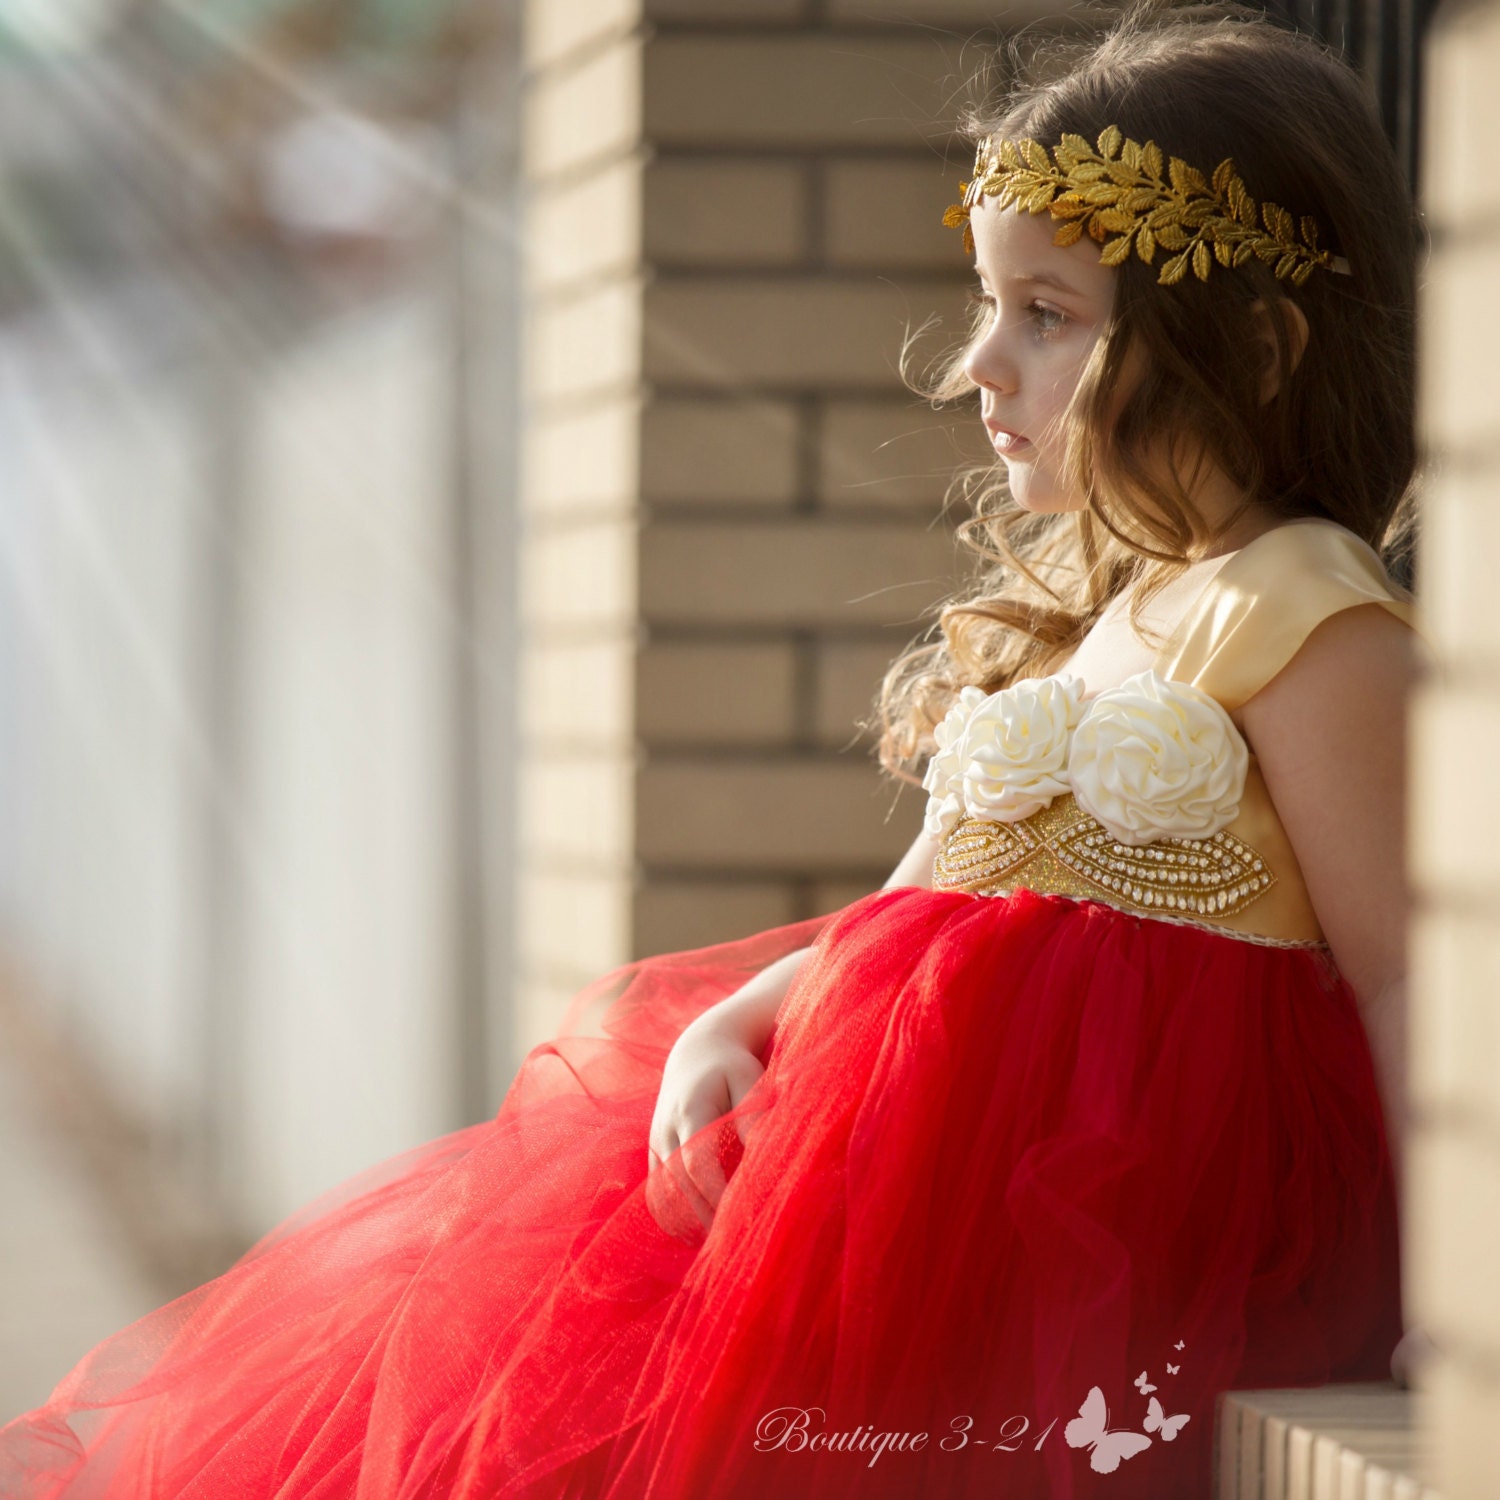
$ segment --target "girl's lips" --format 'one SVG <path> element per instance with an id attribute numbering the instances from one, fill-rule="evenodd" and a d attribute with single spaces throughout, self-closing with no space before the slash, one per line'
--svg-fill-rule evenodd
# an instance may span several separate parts
<path id="1" fill-rule="evenodd" d="M 991 432 L 993 447 L 1003 455 L 1014 454 L 1031 446 L 1028 440 L 1023 437 L 1000 430 Z"/>

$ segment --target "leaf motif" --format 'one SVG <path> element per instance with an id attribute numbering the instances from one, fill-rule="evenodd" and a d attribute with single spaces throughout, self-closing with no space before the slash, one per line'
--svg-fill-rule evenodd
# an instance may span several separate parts
<path id="1" fill-rule="evenodd" d="M 1234 265 L 1237 267 L 1245 263 L 1253 255 L 1253 246 L 1247 241 L 1237 246 L 1234 253 Z"/>
<path id="2" fill-rule="evenodd" d="M 1045 174 L 1052 170 L 1052 164 L 1045 149 L 1033 139 L 1027 138 L 1021 142 L 1020 148 L 1027 163 L 1034 171 Z"/>
<path id="3" fill-rule="evenodd" d="M 1108 241 L 1100 257 L 1101 265 L 1118 266 L 1128 259 L 1132 246 L 1132 241 L 1130 235 L 1123 235 Z"/>
<path id="4" fill-rule="evenodd" d="M 971 227 L 968 223 L 964 223 L 963 246 L 966 255 L 973 256 L 975 252 L 975 244 Z"/>
<path id="5" fill-rule="evenodd" d="M 1179 222 L 1175 218 L 1162 224 L 1156 231 L 1157 238 L 1164 247 L 1171 250 L 1180 250 L 1186 245 L 1188 239 Z"/>
<path id="6" fill-rule="evenodd" d="M 1213 243 L 1214 254 L 1219 263 L 1227 268 L 1233 268 L 1234 260 L 1234 249 L 1225 240 L 1216 238 Z"/>
<path id="7" fill-rule="evenodd" d="M 1201 173 L 1179 158 L 1173 157 L 1170 163 L 1170 173 L 1173 185 L 1177 192 L 1185 197 L 1193 193 L 1208 194 L 1208 185 Z"/>
<path id="8" fill-rule="evenodd" d="M 1076 218 L 1060 224 L 1053 238 L 1053 244 L 1065 247 L 1081 240 L 1084 227 L 1082 221 Z"/>
<path id="9" fill-rule="evenodd" d="M 1089 185 L 1081 195 L 1085 202 L 1096 205 L 1116 203 L 1120 196 L 1120 190 L 1115 184 L 1106 182 L 1096 182 Z"/>
<path id="10" fill-rule="evenodd" d="M 1275 268 L 1275 275 L 1279 278 L 1286 278 L 1297 265 L 1297 257 L 1293 252 L 1288 252 L 1280 257 Z"/>
<path id="11" fill-rule="evenodd" d="M 1307 261 L 1291 274 L 1294 285 L 1301 287 L 1315 268 L 1315 262 Z"/>
<path id="12" fill-rule="evenodd" d="M 1299 221 L 1303 242 L 1315 251 L 1319 248 L 1318 239 L 1318 227 L 1315 219 L 1310 216 L 1302 216 Z"/>
<path id="13" fill-rule="evenodd" d="M 1112 181 L 1122 187 L 1131 187 L 1137 179 L 1137 173 L 1128 166 L 1122 162 L 1111 162 L 1106 164 L 1106 172 Z"/>
<path id="14" fill-rule="evenodd" d="M 1049 183 L 1041 183 L 1032 188 L 1027 197 L 1026 206 L 1032 214 L 1037 214 L 1046 210 L 1052 200 L 1055 190 L 1054 184 Z"/>
<path id="15" fill-rule="evenodd" d="M 1180 281 L 1187 271 L 1188 252 L 1184 251 L 1165 262 L 1158 279 L 1160 284 L 1167 285 L 1173 285 Z"/>
<path id="16" fill-rule="evenodd" d="M 1108 207 L 1098 210 L 1098 218 L 1105 228 L 1117 232 L 1131 232 L 1135 225 L 1135 216 L 1119 207 Z"/>
<path id="17" fill-rule="evenodd" d="M 1122 195 L 1119 201 L 1119 206 L 1134 213 L 1150 209 L 1157 201 L 1156 189 L 1149 187 L 1137 187 Z"/>
<path id="18" fill-rule="evenodd" d="M 1095 161 L 1088 161 L 1079 165 L 1071 175 L 1073 183 L 1090 183 L 1102 179 L 1106 174 L 1105 164 Z"/>
<path id="19" fill-rule="evenodd" d="M 1097 142 L 1099 154 L 1106 159 L 1113 159 L 1118 157 L 1123 139 L 1122 133 L 1116 125 L 1111 124 L 1100 135 Z"/>
<path id="20" fill-rule="evenodd" d="M 1266 227 L 1273 236 L 1285 242 L 1290 242 L 1294 236 L 1294 229 L 1291 215 L 1277 204 L 1268 201 L 1262 205 L 1262 216 Z"/>
<path id="21" fill-rule="evenodd" d="M 1101 243 L 1105 240 L 1108 232 L 1102 225 L 1097 222 L 1097 215 L 1093 215 L 1087 222 L 1088 232 L 1092 238 Z"/>
<path id="22" fill-rule="evenodd" d="M 1065 132 L 1061 138 L 1062 145 L 1082 160 L 1093 156 L 1093 149 L 1083 137 L 1075 133 Z"/>
<path id="23" fill-rule="evenodd" d="M 1134 172 L 1139 172 L 1141 163 L 1141 146 L 1133 140 L 1127 138 L 1122 145 L 1121 157 L 1125 164 Z"/>
<path id="24" fill-rule="evenodd" d="M 1235 217 L 1246 227 L 1254 228 L 1256 224 L 1256 209 L 1254 201 L 1237 177 L 1232 182 L 1229 189 L 1231 203 Z"/>
<path id="25" fill-rule="evenodd" d="M 1200 281 L 1206 281 L 1208 277 L 1212 260 L 1207 244 L 1200 238 L 1193 248 L 1193 269 Z"/>
<path id="26" fill-rule="evenodd" d="M 1149 263 L 1153 259 L 1156 247 L 1156 237 L 1149 225 L 1142 225 L 1138 230 L 1136 236 L 1136 246 L 1140 259 Z"/>
<path id="27" fill-rule="evenodd" d="M 1212 179 L 1212 188 L 1216 197 L 1223 197 L 1230 181 L 1235 176 L 1233 166 L 1232 158 L 1225 158 L 1214 171 Z"/>
<path id="28" fill-rule="evenodd" d="M 999 151 L 1001 160 L 1005 167 L 1011 170 L 1021 170 L 1024 166 L 1014 141 L 1007 138 L 1001 141 Z"/>
<path id="29" fill-rule="evenodd" d="M 1158 182 L 1161 178 L 1163 161 L 1160 149 L 1154 142 L 1147 140 L 1143 150 L 1143 163 L 1146 173 Z"/>
<path id="30" fill-rule="evenodd" d="M 1066 193 L 1058 196 L 1051 205 L 1051 211 L 1055 217 L 1067 219 L 1077 219 L 1095 211 L 1093 206 L 1086 203 L 1074 193 Z"/>
<path id="31" fill-rule="evenodd" d="M 958 227 L 968 221 L 969 211 L 961 202 L 949 206 L 945 209 L 942 222 L 945 227 Z"/>

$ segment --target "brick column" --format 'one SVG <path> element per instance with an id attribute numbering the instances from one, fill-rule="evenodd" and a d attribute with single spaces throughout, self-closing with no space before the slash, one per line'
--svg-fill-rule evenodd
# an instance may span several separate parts
<path id="1" fill-rule="evenodd" d="M 956 331 L 967 272 L 958 235 L 939 220 L 969 162 L 947 139 L 958 44 L 930 24 L 994 19 L 963 0 L 918 27 L 870 6 L 767 0 L 732 7 L 707 0 L 535 0 L 529 11 L 525 222 L 529 301 L 523 572 L 524 765 L 517 1041 L 523 1049 L 549 1032 L 572 989 L 625 958 L 723 940 L 840 905 L 883 881 L 919 826 L 923 798 L 884 787 L 852 720 L 867 708 L 885 667 L 964 567 L 939 506 L 952 468 L 977 452 L 973 416 L 937 416 L 903 390 L 895 367 L 904 329 L 938 313 Z"/>
<path id="2" fill-rule="evenodd" d="M 1451 5 L 1440 15 L 1431 40 L 1423 171 L 1435 252 L 1423 286 L 1421 421 L 1425 444 L 1438 469 L 1427 493 L 1420 584 L 1423 607 L 1436 635 L 1439 664 L 1420 697 L 1414 722 L 1412 856 L 1420 909 L 1415 932 L 1411 1035 L 1410 1204 L 1405 1241 L 1409 1314 L 1432 1331 L 1446 1353 L 1424 1377 L 1419 1406 L 1439 1463 L 1438 1482 L 1445 1500 L 1489 1500 L 1500 1487 L 1494 1435 L 1500 1420 L 1500 918 L 1500 798 L 1495 769 L 1500 736 L 1500 617 L 1495 608 L 1493 569 L 1500 554 L 1500 424 L 1495 399 L 1500 331 L 1500 188 L 1488 166 L 1488 147 L 1500 126 L 1500 98 L 1492 83 L 1500 63 L 1500 14 L 1492 4 Z"/>

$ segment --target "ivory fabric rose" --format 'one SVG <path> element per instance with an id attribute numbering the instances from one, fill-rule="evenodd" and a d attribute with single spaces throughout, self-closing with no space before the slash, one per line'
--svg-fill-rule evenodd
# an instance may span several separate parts
<path id="1" fill-rule="evenodd" d="M 963 767 L 962 750 L 963 733 L 971 714 L 986 697 L 982 690 L 973 686 L 964 686 L 957 700 L 934 730 L 937 749 L 930 759 L 922 785 L 930 793 L 924 820 L 924 830 L 933 837 L 943 838 L 963 817 L 962 788 Z"/>
<path id="2" fill-rule="evenodd" d="M 1069 789 L 1068 763 L 1071 732 L 1082 716 L 1083 682 L 1069 675 L 1024 679 L 987 698 L 971 712 L 962 739 L 963 769 L 961 798 L 969 816 L 992 821 L 1020 821 L 1049 804 L 1055 796 Z"/>
<path id="3" fill-rule="evenodd" d="M 1150 669 L 1095 697 L 1073 731 L 1067 770 L 1076 802 L 1121 842 L 1138 847 L 1164 837 L 1208 837 L 1229 824 L 1237 816 L 1248 768 L 1249 750 L 1226 710 L 1210 695 L 1192 685 L 1160 677 Z"/>

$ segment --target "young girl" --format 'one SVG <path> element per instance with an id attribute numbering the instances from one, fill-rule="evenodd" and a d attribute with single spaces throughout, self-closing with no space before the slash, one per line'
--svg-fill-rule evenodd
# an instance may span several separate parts
<path id="1" fill-rule="evenodd" d="M 1394 1117 L 1401 1096 L 1403 695 L 1414 668 L 1412 602 L 1377 554 L 1403 537 L 1413 460 L 1413 214 L 1366 89 L 1338 58 L 1237 8 L 1146 5 L 1048 79 L 1023 80 L 972 124 L 977 166 L 948 222 L 963 226 L 978 280 L 973 335 L 936 384 L 940 399 L 974 392 L 998 458 L 971 524 L 993 566 L 882 685 L 882 763 L 929 792 L 925 827 L 886 885 L 829 916 L 620 968 L 578 996 L 558 1037 L 529 1054 L 497 1116 L 367 1171 L 274 1230 L 223 1276 L 103 1342 L 33 1411 L 0 1433 L 0 1491 L 11 1497 L 620 1497 L 827 1496 L 1203 1497 L 1211 1492 L 1215 1398 L 1225 1389 L 1385 1378 L 1401 1328 Z"/>

